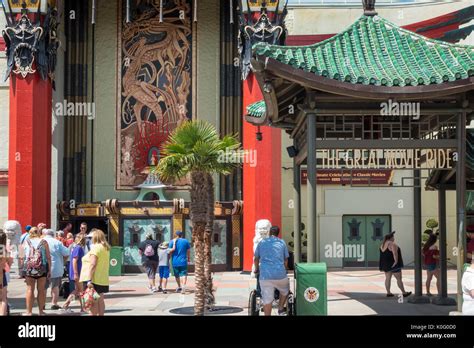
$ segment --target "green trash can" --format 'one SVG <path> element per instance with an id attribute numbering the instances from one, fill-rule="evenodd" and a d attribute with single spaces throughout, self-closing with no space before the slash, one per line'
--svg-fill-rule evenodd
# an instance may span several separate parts
<path id="1" fill-rule="evenodd" d="M 327 267 L 325 263 L 300 263 L 295 265 L 296 295 L 296 315 L 311 315 L 320 316 L 327 315 Z"/>
<path id="2" fill-rule="evenodd" d="M 111 247 L 110 256 L 109 271 L 109 275 L 112 276 L 120 276 L 122 275 L 123 255 L 123 247 L 115 246 Z"/>

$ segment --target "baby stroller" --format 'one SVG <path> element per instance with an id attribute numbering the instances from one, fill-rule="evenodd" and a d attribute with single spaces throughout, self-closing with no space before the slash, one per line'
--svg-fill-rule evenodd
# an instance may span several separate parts
<path id="1" fill-rule="evenodd" d="M 262 313 L 264 308 L 261 293 L 259 278 L 259 273 L 256 276 L 257 281 L 257 285 L 256 289 L 252 290 L 250 293 L 249 299 L 248 312 L 249 316 L 259 316 L 261 311 Z M 290 289 L 290 291 L 287 299 L 286 308 L 285 306 L 287 316 L 294 316 L 295 314 L 294 296 Z M 273 305 L 278 305 L 280 293 L 276 288 L 274 298 Z"/>

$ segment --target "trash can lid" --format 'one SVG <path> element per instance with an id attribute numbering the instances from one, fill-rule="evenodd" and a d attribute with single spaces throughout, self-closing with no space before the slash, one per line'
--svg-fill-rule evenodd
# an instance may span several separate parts
<path id="1" fill-rule="evenodd" d="M 326 274 L 327 272 L 327 267 L 326 263 L 299 263 L 295 265 L 295 271 L 300 274 Z"/>

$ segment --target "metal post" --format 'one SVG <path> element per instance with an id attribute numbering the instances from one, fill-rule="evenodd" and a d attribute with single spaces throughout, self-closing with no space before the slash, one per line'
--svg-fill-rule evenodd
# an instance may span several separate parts
<path id="1" fill-rule="evenodd" d="M 413 296 L 408 299 L 408 302 L 420 304 L 431 302 L 427 296 L 423 296 L 422 271 L 422 259 L 421 255 L 422 249 L 422 237 L 421 224 L 422 226 L 421 215 L 422 208 L 421 199 L 421 171 L 418 169 L 414 171 L 414 234 L 414 280 L 415 292 Z"/>
<path id="2" fill-rule="evenodd" d="M 466 198 L 465 194 L 466 188 L 466 177 L 465 173 L 466 165 L 466 113 L 462 112 L 459 116 L 457 126 L 457 151 L 456 180 L 457 232 L 458 247 L 457 254 L 457 299 L 458 311 L 462 312 L 462 290 L 461 283 L 463 267 L 465 260 L 466 239 L 465 232 L 465 212 Z"/>
<path id="3" fill-rule="evenodd" d="M 163 21 L 163 0 L 160 0 L 160 7 L 159 22 L 162 23 Z"/>
<path id="4" fill-rule="evenodd" d="M 448 298 L 447 285 L 447 241 L 446 218 L 446 191 L 443 187 L 438 190 L 438 207 L 439 229 L 440 235 L 439 233 L 440 265 L 440 272 L 441 292 L 438 297 L 432 298 L 432 303 L 438 305 L 456 305 L 456 301 L 452 298 Z"/>
<path id="5" fill-rule="evenodd" d="M 296 158 L 294 158 L 294 162 L 293 173 L 294 177 L 293 182 L 294 192 L 294 214 L 293 218 L 294 226 L 294 262 L 297 263 L 301 262 L 301 175 L 300 166 L 296 162 Z"/>
<path id="6" fill-rule="evenodd" d="M 317 261 L 317 226 L 316 185 L 316 114 L 307 114 L 307 142 L 308 146 L 307 167 L 308 176 L 307 185 L 307 198 L 308 202 L 307 221 L 307 263 L 313 263 Z"/>
<path id="7" fill-rule="evenodd" d="M 98 0 L 92 0 L 92 11 L 91 20 L 91 24 L 95 25 L 96 23 L 96 8 L 97 6 L 96 1 Z"/>
<path id="8" fill-rule="evenodd" d="M 126 5 L 126 23 L 130 23 L 131 12 L 130 5 L 130 0 L 127 0 Z"/>

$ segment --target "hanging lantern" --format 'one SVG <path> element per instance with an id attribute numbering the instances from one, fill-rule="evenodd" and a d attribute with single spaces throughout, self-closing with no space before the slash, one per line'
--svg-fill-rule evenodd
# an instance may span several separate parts
<path id="1" fill-rule="evenodd" d="M 255 43 L 262 42 L 270 44 L 284 45 L 286 38 L 286 28 L 284 22 L 285 17 L 287 13 L 287 0 L 239 0 L 241 24 L 239 36 L 239 50 L 241 54 L 241 59 L 242 77 L 245 81 L 250 71 L 250 61 L 252 54 L 252 47 Z"/>
<path id="2" fill-rule="evenodd" d="M 1 32 L 7 48 L 7 65 L 6 69 L 5 80 L 12 74 L 26 78 L 27 75 L 36 73 L 38 71 L 41 77 L 45 80 L 49 77 L 54 81 L 54 72 L 56 65 L 56 56 L 59 45 L 59 40 L 57 36 L 58 20 L 58 12 L 56 6 L 56 1 L 49 0 L 1 0 L 7 23 L 6 28 Z M 42 15 L 44 15 L 44 20 L 41 20 Z"/>

